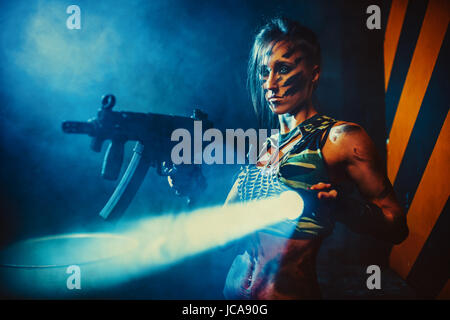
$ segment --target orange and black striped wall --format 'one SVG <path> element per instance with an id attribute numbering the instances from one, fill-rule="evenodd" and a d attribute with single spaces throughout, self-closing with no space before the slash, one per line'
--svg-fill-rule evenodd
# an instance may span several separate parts
<path id="1" fill-rule="evenodd" d="M 450 187 L 449 165 L 450 161 L 449 76 L 449 40 L 448 27 L 450 12 L 450 0 L 392 0 L 386 27 L 384 43 L 386 121 L 387 135 L 387 162 L 388 176 L 406 209 L 410 233 L 407 239 L 399 245 L 393 247 L 390 256 L 390 266 L 424 297 L 450 299 L 450 205 L 449 201 Z"/>

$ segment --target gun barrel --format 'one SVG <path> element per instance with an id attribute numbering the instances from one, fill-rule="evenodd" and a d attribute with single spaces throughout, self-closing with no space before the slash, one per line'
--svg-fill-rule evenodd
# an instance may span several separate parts
<path id="1" fill-rule="evenodd" d="M 93 135 L 93 134 L 95 130 L 95 126 L 94 124 L 89 122 L 69 121 L 64 121 L 62 124 L 62 128 L 63 132 L 67 133 L 76 134 L 84 134 Z"/>

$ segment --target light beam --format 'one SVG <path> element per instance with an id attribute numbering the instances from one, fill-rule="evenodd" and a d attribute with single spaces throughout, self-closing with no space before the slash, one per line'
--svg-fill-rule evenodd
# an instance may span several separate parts
<path id="1" fill-rule="evenodd" d="M 51 292 L 63 279 L 51 275 L 51 269 L 57 270 L 77 263 L 84 272 L 83 282 L 85 290 L 112 286 L 136 277 L 156 271 L 174 264 L 186 258 L 229 243 L 262 228 L 285 220 L 298 218 L 303 213 L 303 200 L 295 191 L 286 191 L 278 197 L 262 200 L 201 209 L 186 213 L 164 215 L 134 222 L 118 235 L 103 233 L 85 234 L 81 235 L 73 234 L 43 238 L 36 240 L 29 240 L 0 254 L 0 272 L 14 279 L 14 283 L 27 287 L 34 285 L 33 291 L 38 295 L 40 291 Z M 25 271 L 32 272 L 35 268 L 33 279 L 37 280 L 43 276 L 44 281 L 27 281 L 30 277 Z M 39 275 L 37 269 L 41 270 Z"/>

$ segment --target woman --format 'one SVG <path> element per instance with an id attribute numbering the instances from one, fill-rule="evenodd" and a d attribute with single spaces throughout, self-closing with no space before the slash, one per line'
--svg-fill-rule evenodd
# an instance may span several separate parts
<path id="1" fill-rule="evenodd" d="M 225 203 L 263 199 L 289 189 L 297 191 L 304 199 L 305 207 L 302 216 L 296 220 L 287 220 L 259 231 L 253 235 L 244 253 L 237 256 L 227 276 L 224 292 L 225 298 L 236 299 L 310 299 L 321 298 L 316 273 L 316 257 L 322 241 L 332 230 L 336 219 L 340 219 L 359 232 L 364 232 L 394 243 L 402 242 L 408 234 L 405 216 L 396 198 L 383 166 L 378 157 L 373 143 L 364 130 L 357 124 L 336 120 L 317 113 L 312 97 L 320 77 L 321 54 L 316 35 L 304 26 L 284 18 L 277 18 L 265 25 L 257 35 L 250 56 L 248 74 L 248 83 L 254 107 L 262 124 L 266 123 L 270 127 L 279 127 L 280 133 L 269 138 L 267 142 L 267 152 L 259 156 L 257 164 L 243 167 Z M 350 199 L 337 186 L 353 183 L 367 202 L 362 204 Z"/>

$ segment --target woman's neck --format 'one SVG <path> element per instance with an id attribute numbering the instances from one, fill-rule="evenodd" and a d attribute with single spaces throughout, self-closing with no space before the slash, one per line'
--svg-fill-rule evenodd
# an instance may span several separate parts
<path id="1" fill-rule="evenodd" d="M 284 134 L 289 132 L 301 123 L 317 114 L 317 112 L 314 107 L 311 101 L 301 108 L 297 113 L 293 114 L 285 114 L 277 115 L 280 123 L 280 133 Z"/>

